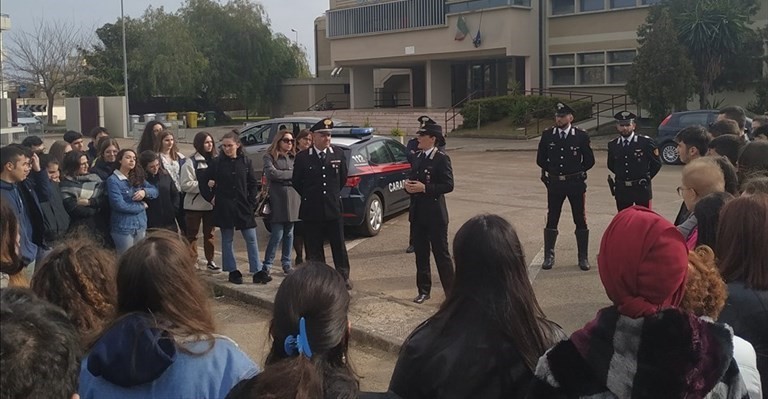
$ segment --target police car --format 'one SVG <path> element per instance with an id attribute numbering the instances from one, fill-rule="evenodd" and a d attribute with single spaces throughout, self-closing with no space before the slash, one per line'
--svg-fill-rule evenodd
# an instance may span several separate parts
<path id="1" fill-rule="evenodd" d="M 333 128 L 332 133 L 332 145 L 339 147 L 343 150 L 348 164 L 348 175 L 345 185 L 340 192 L 343 207 L 342 212 L 345 226 L 356 229 L 361 235 L 374 236 L 380 232 L 385 217 L 410 208 L 410 197 L 404 188 L 411 166 L 407 158 L 407 150 L 404 145 L 390 137 L 374 135 L 375 128 Z M 266 228 L 270 231 L 270 223 L 265 223 Z M 262 175 L 261 184 L 265 183 L 265 177 Z"/>
<path id="2" fill-rule="evenodd" d="M 410 195 L 403 189 L 411 166 L 407 158 L 407 151 L 404 145 L 390 137 L 374 135 L 374 128 L 356 128 L 342 129 L 334 128 L 332 135 L 332 144 L 343 149 L 348 162 L 348 175 L 346 183 L 341 193 L 345 226 L 356 227 L 362 235 L 373 236 L 380 232 L 385 217 L 406 209 L 410 206 Z"/>

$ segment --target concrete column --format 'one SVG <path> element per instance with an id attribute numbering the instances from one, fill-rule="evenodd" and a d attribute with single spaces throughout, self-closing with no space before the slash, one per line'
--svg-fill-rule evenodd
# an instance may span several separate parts
<path id="1" fill-rule="evenodd" d="M 431 108 L 449 108 L 451 105 L 451 89 L 453 82 L 451 82 L 451 67 L 449 62 L 441 61 L 433 61 L 431 60 L 426 62 L 426 107 Z"/>
<path id="2" fill-rule="evenodd" d="M 100 126 L 106 127 L 112 137 L 119 137 L 128 138 L 130 133 L 126 130 L 128 125 L 126 111 L 126 100 L 124 96 L 113 96 L 111 97 L 105 97 L 101 98 L 102 106 L 103 111 L 100 116 Z M 180 115 L 178 119 L 182 119 Z"/>
<path id="3" fill-rule="evenodd" d="M 358 66 L 350 68 L 350 108 L 355 109 L 374 108 L 374 94 L 373 71 L 373 67 L 361 66 Z"/>

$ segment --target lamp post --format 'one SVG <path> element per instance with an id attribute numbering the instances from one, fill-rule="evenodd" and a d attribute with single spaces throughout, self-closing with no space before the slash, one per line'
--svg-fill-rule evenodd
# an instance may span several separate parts
<path id="1" fill-rule="evenodd" d="M 124 0 L 120 0 L 121 12 L 122 38 L 123 63 L 124 85 L 125 107 L 126 132 L 125 137 L 127 138 L 131 131 L 131 125 L 129 109 L 128 82 L 127 55 L 125 19 L 124 14 Z"/>
<path id="2" fill-rule="evenodd" d="M 291 31 L 295 33 L 295 42 L 297 47 L 299 46 L 298 41 L 298 31 L 295 29 L 291 28 Z"/>

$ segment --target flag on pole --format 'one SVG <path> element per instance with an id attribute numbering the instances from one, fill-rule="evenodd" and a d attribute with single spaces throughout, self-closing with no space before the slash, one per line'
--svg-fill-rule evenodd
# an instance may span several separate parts
<path id="1" fill-rule="evenodd" d="M 456 25 L 457 31 L 455 37 L 456 42 L 457 41 L 462 41 L 466 37 L 469 32 L 469 30 L 463 17 L 463 16 L 460 15 L 457 21 L 457 27 Z"/>
<path id="2" fill-rule="evenodd" d="M 479 48 L 481 45 L 482 41 L 481 37 L 481 33 L 479 29 L 478 30 L 476 34 L 476 35 L 472 41 L 475 48 Z"/>

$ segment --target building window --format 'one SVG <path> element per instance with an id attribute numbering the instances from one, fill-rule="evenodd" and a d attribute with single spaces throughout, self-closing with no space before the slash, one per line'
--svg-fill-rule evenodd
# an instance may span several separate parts
<path id="1" fill-rule="evenodd" d="M 574 54 L 566 54 L 562 55 L 555 55 L 551 56 L 551 64 L 553 67 L 566 66 L 571 66 L 575 65 L 574 58 Z"/>
<path id="2" fill-rule="evenodd" d="M 603 51 L 598 53 L 587 53 L 579 54 L 579 65 L 596 65 L 600 64 L 601 65 L 605 63 L 605 55 Z"/>
<path id="3" fill-rule="evenodd" d="M 632 63 L 636 55 L 636 50 L 627 50 L 625 51 L 612 51 L 608 52 L 609 59 L 609 63 Z"/>
<path id="4" fill-rule="evenodd" d="M 608 84 L 626 84 L 628 80 L 631 69 L 631 65 L 617 65 L 613 66 L 608 66 Z"/>
<path id="5" fill-rule="evenodd" d="M 635 7 L 637 4 L 636 0 L 610 0 L 610 8 L 614 9 L 617 8 Z"/>
<path id="6" fill-rule="evenodd" d="M 552 69 L 551 73 L 552 79 L 552 85 L 558 86 L 569 85 L 574 85 L 575 83 L 574 68 L 564 68 L 562 69 Z"/>
<path id="7" fill-rule="evenodd" d="M 574 0 L 551 0 L 552 8 L 552 15 L 557 15 L 570 14 L 575 12 L 574 4 Z"/>
<path id="8" fill-rule="evenodd" d="M 584 12 L 589 11 L 596 11 L 604 9 L 604 0 L 580 0 L 580 11 Z"/>
<path id="9" fill-rule="evenodd" d="M 501 7 L 511 5 L 525 6 L 530 7 L 530 0 L 448 0 L 445 5 L 447 14 L 457 13 L 496 7 Z"/>
<path id="10" fill-rule="evenodd" d="M 560 54 L 550 56 L 550 68 L 551 82 L 552 86 L 587 85 L 626 84 L 631 70 L 632 63 L 636 54 L 636 50 L 620 50 L 570 54 Z"/>
<path id="11" fill-rule="evenodd" d="M 661 0 L 641 0 L 641 4 L 644 5 L 652 5 L 657 4 L 661 2 Z"/>

